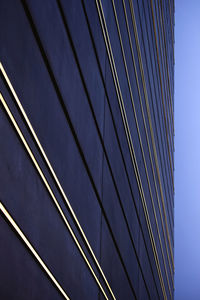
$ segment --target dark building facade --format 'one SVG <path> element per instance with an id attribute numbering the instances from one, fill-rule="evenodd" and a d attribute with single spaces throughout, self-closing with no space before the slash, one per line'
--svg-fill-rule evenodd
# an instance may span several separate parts
<path id="1" fill-rule="evenodd" d="M 22 0 L 0 0 L 0 7 L 0 200 L 0 300 L 19 299 L 92 299 L 154 299 L 173 299 L 174 291 L 174 83 L 174 0 L 168 0 Z"/>

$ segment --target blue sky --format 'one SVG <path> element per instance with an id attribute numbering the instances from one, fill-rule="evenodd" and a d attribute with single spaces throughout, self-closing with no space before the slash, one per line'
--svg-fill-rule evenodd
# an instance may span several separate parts
<path id="1" fill-rule="evenodd" d="M 200 299 L 200 0 L 175 0 L 175 300 L 183 300 L 187 299 L 196 300 Z"/>

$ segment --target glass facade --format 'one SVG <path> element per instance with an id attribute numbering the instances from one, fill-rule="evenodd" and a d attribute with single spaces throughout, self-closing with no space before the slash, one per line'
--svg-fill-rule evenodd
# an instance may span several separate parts
<path id="1" fill-rule="evenodd" d="M 0 4 L 0 146 L 0 299 L 130 299 L 174 299 L 174 1 L 168 0 L 72 0 L 24 0 L 20 1 L 2 0 Z"/>

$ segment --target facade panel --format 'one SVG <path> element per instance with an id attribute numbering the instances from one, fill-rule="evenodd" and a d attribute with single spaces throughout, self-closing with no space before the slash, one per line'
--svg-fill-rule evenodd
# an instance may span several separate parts
<path id="1" fill-rule="evenodd" d="M 61 0 L 24 0 L 20 1 L 2 0 L 0 4 L 0 101 L 0 266 L 0 299 L 7 299 L 132 299 L 173 299 L 174 293 L 174 94 L 174 2 L 166 0 L 120 0 L 69 1 Z"/>

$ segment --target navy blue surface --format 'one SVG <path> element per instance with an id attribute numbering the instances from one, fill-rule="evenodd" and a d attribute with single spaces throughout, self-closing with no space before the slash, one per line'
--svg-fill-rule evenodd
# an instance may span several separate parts
<path id="1" fill-rule="evenodd" d="M 171 299 L 167 279 L 168 275 L 171 294 L 173 299 L 173 281 L 170 271 L 172 264 L 168 240 L 166 249 L 165 239 L 167 233 L 166 222 L 168 227 L 173 251 L 173 190 L 162 101 L 151 7 L 146 1 L 133 1 L 136 23 L 141 51 L 153 130 L 165 205 L 163 210 L 155 160 L 136 41 L 128 0 L 124 1 L 126 8 L 136 66 L 136 71 L 133 64 L 123 5 L 122 1 L 115 1 L 117 16 L 119 23 L 136 114 L 134 114 L 113 8 L 112 1 L 102 1 L 102 6 L 108 31 L 136 159 L 131 160 L 130 147 L 128 142 L 108 54 L 95 1 L 33 0 L 23 1 L 3 0 L 0 4 L 0 59 L 28 117 L 64 190 L 111 287 L 116 299 L 164 299 L 156 261 L 157 261 L 142 197 L 141 188 L 137 177 L 140 177 L 158 257 L 161 274 L 165 288 L 167 299 Z M 1 104 L 0 109 L 0 200 L 27 237 L 67 294 L 72 299 L 105 299 L 54 204 L 43 182 Z M 61 295 L 16 233 L 4 216 L 0 212 L 0 299 L 62 299 Z M 18 108 L 2 74 L 0 81 L 0 91 L 11 110 L 38 162 L 93 269 L 110 299 L 111 295 L 57 186 Z M 162 82 L 164 90 L 166 111 L 171 120 L 167 87 L 166 61 L 162 61 Z M 173 65 L 170 54 L 172 42 L 167 34 L 167 57 L 172 71 Z M 173 158 L 173 149 L 170 139 L 173 135 L 171 122 L 167 128 L 169 132 L 170 154 Z M 164 41 L 160 41 L 159 60 L 164 60 Z M 156 25 L 161 27 L 160 17 L 161 7 L 154 6 L 158 19 Z M 169 25 L 164 17 L 165 31 L 169 30 Z M 163 7 L 165 18 L 167 14 L 166 3 Z M 150 152 L 145 129 L 145 123 L 149 140 Z M 137 86 L 136 76 L 138 76 L 139 86 Z M 158 198 L 155 190 L 158 186 Z M 164 223 L 164 231 L 162 227 L 162 218 Z"/>

